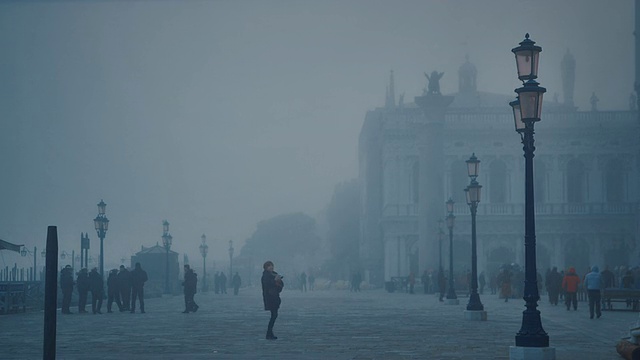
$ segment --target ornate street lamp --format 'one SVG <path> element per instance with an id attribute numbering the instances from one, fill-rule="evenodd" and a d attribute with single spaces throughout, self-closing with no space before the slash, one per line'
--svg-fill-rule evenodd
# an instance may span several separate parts
<path id="1" fill-rule="evenodd" d="M 447 300 L 446 304 L 455 305 L 460 304 L 455 291 L 454 284 L 453 261 L 453 230 L 455 222 L 455 217 L 453 214 L 455 201 L 450 197 L 446 204 L 448 215 L 446 218 L 447 226 L 449 230 L 449 253 L 450 257 L 449 262 L 449 287 L 446 298 Z"/>
<path id="2" fill-rule="evenodd" d="M 229 279 L 231 279 L 233 275 L 233 271 L 232 273 L 233 267 L 233 262 L 232 264 L 233 258 L 234 249 L 233 246 L 233 240 L 229 240 L 229 252 L 230 264 L 230 268 Z"/>
<path id="3" fill-rule="evenodd" d="M 478 293 L 477 270 L 477 252 L 476 229 L 476 221 L 477 207 L 480 200 L 482 186 L 476 181 L 478 175 L 480 162 L 473 153 L 471 158 L 466 161 L 468 169 L 468 174 L 471 180 L 470 184 L 465 190 L 467 203 L 470 208 L 472 219 L 471 223 L 472 227 L 471 232 L 472 236 L 471 251 L 472 261 L 471 288 L 469 300 L 466 310 L 465 315 L 468 319 L 475 320 L 486 320 L 486 313 L 482 304 Z"/>
<path id="4" fill-rule="evenodd" d="M 444 270 L 442 264 L 442 242 L 444 238 L 443 223 L 445 222 L 440 218 L 438 221 L 438 234 L 439 256 L 439 265 L 437 283 L 439 295 L 439 301 L 443 301 L 442 300 L 444 296 L 444 292 L 440 286 L 440 280 L 445 275 L 443 274 Z"/>
<path id="5" fill-rule="evenodd" d="M 534 188 L 533 160 L 534 154 L 534 123 L 540 121 L 543 95 L 547 90 L 536 83 L 539 54 L 543 48 L 535 46 L 535 42 L 529 39 L 529 34 L 526 34 L 525 39 L 520 45 L 512 50 L 516 58 L 518 77 L 523 82 L 523 86 L 515 90 L 518 95 L 518 100 L 510 103 L 514 112 L 514 119 L 516 126 L 516 131 L 520 134 L 523 146 L 525 161 L 525 272 L 524 291 L 525 309 L 523 313 L 522 325 L 520 330 L 515 336 L 516 347 L 539 348 L 549 348 L 549 336 L 543 329 L 539 310 L 537 310 L 539 295 L 537 284 L 536 256 Z"/>
<path id="6" fill-rule="evenodd" d="M 169 223 L 167 220 L 163 220 L 163 233 L 162 237 L 163 245 L 166 251 L 166 267 L 165 276 L 166 274 L 165 281 L 165 294 L 171 294 L 169 279 L 169 254 L 170 248 L 172 244 L 172 237 L 169 232 Z"/>
<path id="7" fill-rule="evenodd" d="M 104 279 L 104 251 L 103 244 L 106 233 L 108 229 L 109 221 L 105 214 L 106 210 L 106 203 L 102 200 L 97 204 L 99 212 L 97 216 L 94 220 L 94 226 L 98 236 L 100 239 L 100 274 Z"/>
<path id="8" fill-rule="evenodd" d="M 204 233 L 201 237 L 201 245 L 199 246 L 200 252 L 203 258 L 203 270 L 202 287 L 202 291 L 205 292 L 209 289 L 208 288 L 206 278 L 206 258 L 208 251 L 208 246 L 206 243 L 206 237 Z"/>

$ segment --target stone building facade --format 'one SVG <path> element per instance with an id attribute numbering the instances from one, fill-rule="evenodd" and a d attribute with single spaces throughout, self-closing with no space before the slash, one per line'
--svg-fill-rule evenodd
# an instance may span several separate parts
<path id="1" fill-rule="evenodd" d="M 456 223 L 453 232 L 454 273 L 471 269 L 471 218 L 463 190 L 469 183 L 465 161 L 474 153 L 481 161 L 480 174 L 477 180 L 483 187 L 477 215 L 478 271 L 494 272 L 503 263 L 524 264 L 524 161 L 522 145 L 516 130 L 509 102 L 515 97 L 478 91 L 476 81 L 477 69 L 467 60 L 459 69 L 459 92 L 442 96 L 431 74 L 430 85 L 413 103 L 396 103 L 392 73 L 384 107 L 367 112 L 359 140 L 359 175 L 362 202 L 361 219 L 360 255 L 367 279 L 377 285 L 393 277 L 437 269 L 440 264 L 447 270 L 449 262 L 449 240 L 447 227 L 440 252 L 438 221 L 446 216 L 445 201 L 451 197 L 455 202 Z M 541 121 L 536 124 L 535 178 L 537 261 L 539 273 L 554 265 L 562 269 L 573 265 L 581 275 L 593 264 L 603 266 L 640 265 L 638 241 L 640 193 L 640 125 L 635 103 L 630 100 L 630 109 L 615 111 L 598 111 L 596 99 L 588 111 L 578 110 L 573 104 L 575 61 L 568 52 L 562 63 L 563 101 L 545 98 Z"/>

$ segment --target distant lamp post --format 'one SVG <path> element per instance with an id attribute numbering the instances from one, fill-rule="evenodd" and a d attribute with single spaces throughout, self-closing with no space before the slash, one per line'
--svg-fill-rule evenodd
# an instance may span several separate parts
<path id="1" fill-rule="evenodd" d="M 451 305 L 458 305 L 459 301 L 456 294 L 454 286 L 453 257 L 453 230 L 455 222 L 455 217 L 453 214 L 455 201 L 450 197 L 446 204 L 448 215 L 446 218 L 447 226 L 449 230 L 449 286 L 446 298 L 447 299 L 446 304 Z"/>
<path id="2" fill-rule="evenodd" d="M 163 233 L 162 237 L 163 245 L 166 251 L 166 255 L 165 288 L 165 293 L 170 294 L 171 292 L 169 280 L 169 253 L 172 243 L 172 237 L 169 232 L 169 223 L 166 219 L 163 222 Z"/>
<path id="3" fill-rule="evenodd" d="M 439 272 L 443 272 L 442 259 L 442 243 L 444 236 L 443 225 L 444 221 L 440 218 L 438 221 L 438 232 L 439 252 Z"/>
<path id="4" fill-rule="evenodd" d="M 229 240 L 229 252 L 230 264 L 230 268 L 229 278 L 230 280 L 233 275 L 233 257 L 234 251 L 233 244 L 233 240 Z"/>
<path id="5" fill-rule="evenodd" d="M 206 258 L 208 251 L 208 246 L 206 243 L 206 236 L 204 233 L 201 237 L 201 245 L 199 246 L 200 252 L 203 258 L 203 270 L 202 287 L 202 291 L 205 292 L 209 289 L 208 288 L 206 278 Z"/>
<path id="6" fill-rule="evenodd" d="M 469 160 L 466 161 L 468 168 L 468 174 L 471 180 L 470 185 L 465 189 L 466 199 L 471 211 L 471 241 L 471 261 L 472 265 L 471 282 L 471 289 L 469 299 L 465 313 L 465 318 L 472 320 L 486 320 L 486 313 L 480 299 L 478 291 L 477 258 L 476 222 L 477 207 L 480 200 L 482 187 L 476 180 L 478 175 L 480 162 L 473 153 Z"/>
<path id="7" fill-rule="evenodd" d="M 97 216 L 94 220 L 94 225 L 97 235 L 100 239 L 100 260 L 99 258 L 100 266 L 100 274 L 104 279 L 104 250 L 103 245 L 107 230 L 108 230 L 109 221 L 105 214 L 106 210 L 106 203 L 102 200 L 97 205 L 99 211 Z"/>
<path id="8" fill-rule="evenodd" d="M 535 147 L 534 142 L 534 124 L 540 120 L 543 95 L 546 91 L 535 80 L 538 74 L 539 55 L 542 50 L 541 46 L 536 46 L 534 41 L 529 39 L 529 34 L 525 34 L 525 38 L 517 47 L 512 49 L 516 59 L 518 78 L 523 82 L 523 86 L 514 90 L 517 94 L 517 100 L 510 103 L 513 110 L 516 131 L 520 134 L 523 146 L 525 161 L 525 272 L 524 291 L 525 309 L 523 313 L 522 326 L 515 338 L 516 346 L 510 348 L 511 357 L 515 358 L 527 352 L 531 353 L 532 348 L 538 348 L 540 355 L 549 356 L 550 353 L 555 359 L 555 350 L 549 347 L 549 338 L 542 326 L 540 312 L 537 308 L 537 303 L 540 298 L 537 285 L 535 223 L 534 186 L 533 160 Z"/>

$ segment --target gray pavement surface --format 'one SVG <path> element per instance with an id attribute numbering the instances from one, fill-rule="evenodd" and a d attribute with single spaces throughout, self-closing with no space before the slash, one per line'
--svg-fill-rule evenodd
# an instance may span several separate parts
<path id="1" fill-rule="evenodd" d="M 382 290 L 369 290 L 358 293 L 336 290 L 308 292 L 285 290 L 282 294 L 283 302 L 274 332 L 280 339 L 273 341 L 264 340 L 269 314 L 263 310 L 260 289 L 241 289 L 239 296 L 197 293 L 196 300 L 200 307 L 197 313 L 183 314 L 183 296 L 168 296 L 146 300 L 146 314 L 122 312 L 107 313 L 103 304 L 103 314 L 77 314 L 77 307 L 71 315 L 58 314 L 57 335 L 57 359 L 358 359 L 509 359 L 509 346 L 515 345 L 514 335 L 520 329 L 524 304 L 523 299 L 513 299 L 506 303 L 493 295 L 482 295 L 481 299 L 488 313 L 488 321 L 466 321 L 463 314 L 468 298 L 460 296 L 460 305 L 444 305 L 433 295 L 397 293 L 388 293 Z M 567 311 L 561 303 L 558 307 L 547 304 L 544 295 L 540 305 L 543 327 L 550 335 L 550 345 L 556 349 L 556 359 L 621 360 L 615 349 L 618 339 L 628 336 L 628 327 L 638 319 L 639 313 L 628 311 L 604 311 L 602 318 L 590 320 L 586 302 L 579 303 L 577 311 Z M 43 311 L 0 316 L 0 359 L 42 359 Z"/>

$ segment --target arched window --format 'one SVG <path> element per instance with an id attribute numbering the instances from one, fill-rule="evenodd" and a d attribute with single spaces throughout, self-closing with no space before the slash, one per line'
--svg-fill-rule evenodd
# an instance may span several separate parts
<path id="1" fill-rule="evenodd" d="M 567 190 L 567 201 L 570 203 L 580 203 L 584 202 L 585 196 L 585 176 L 586 176 L 585 172 L 584 165 L 580 160 L 573 159 L 568 162 L 567 167 L 567 182 L 566 186 Z"/>
<path id="2" fill-rule="evenodd" d="M 466 202 L 464 190 L 469 183 L 469 179 L 468 175 L 467 166 L 464 161 L 457 161 L 452 163 L 451 174 L 451 188 L 449 196 L 457 203 Z"/>
<path id="3" fill-rule="evenodd" d="M 606 193 L 606 198 L 607 202 L 624 202 L 625 176 L 622 161 L 617 159 L 608 163 L 606 167 L 605 179 Z"/>
<path id="4" fill-rule="evenodd" d="M 489 201 L 492 203 L 505 203 L 507 199 L 507 183 L 506 166 L 504 162 L 499 160 L 495 160 L 490 164 L 489 173 Z"/>
<path id="5" fill-rule="evenodd" d="M 541 162 L 536 162 L 535 165 L 534 174 L 535 180 L 534 189 L 535 203 L 542 203 L 546 202 L 547 192 L 547 172 L 545 163 Z"/>

